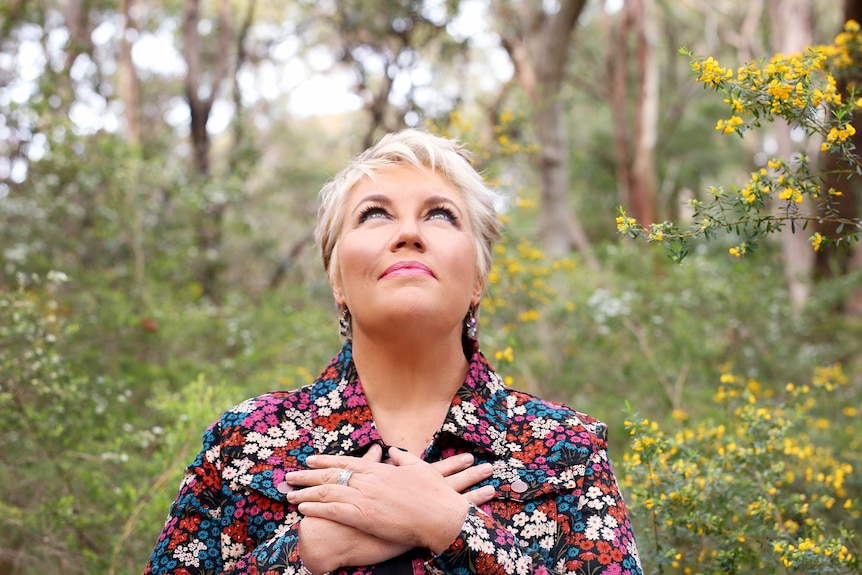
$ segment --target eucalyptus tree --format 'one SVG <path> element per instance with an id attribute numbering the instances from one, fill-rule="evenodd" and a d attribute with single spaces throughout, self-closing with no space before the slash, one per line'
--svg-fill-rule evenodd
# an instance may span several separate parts
<path id="1" fill-rule="evenodd" d="M 569 143 L 566 131 L 566 104 L 562 97 L 563 89 L 567 82 L 567 64 L 573 51 L 573 35 L 587 0 L 561 0 L 557 2 L 539 2 L 508 0 L 492 0 L 492 7 L 497 29 L 502 44 L 511 58 L 519 84 L 527 95 L 539 149 L 538 160 L 541 180 L 540 231 L 543 248 L 551 258 L 562 256 L 575 247 L 579 250 L 587 263 L 595 267 L 596 261 L 581 222 L 569 202 L 570 177 L 569 164 Z"/>

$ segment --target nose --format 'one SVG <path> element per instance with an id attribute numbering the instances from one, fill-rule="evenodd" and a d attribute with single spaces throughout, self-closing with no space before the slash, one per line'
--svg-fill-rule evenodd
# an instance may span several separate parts
<path id="1" fill-rule="evenodd" d="M 400 222 L 392 243 L 392 251 L 404 249 L 413 249 L 419 251 L 425 251 L 425 241 L 421 233 L 417 222 L 412 220 Z"/>

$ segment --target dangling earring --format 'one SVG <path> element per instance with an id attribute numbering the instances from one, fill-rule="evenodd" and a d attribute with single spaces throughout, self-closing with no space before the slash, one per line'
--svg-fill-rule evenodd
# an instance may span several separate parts
<path id="1" fill-rule="evenodd" d="M 340 332 L 341 336 L 347 339 L 351 339 L 351 315 L 348 308 L 345 306 L 342 311 L 339 321 Z"/>
<path id="2" fill-rule="evenodd" d="M 468 310 L 467 315 L 465 319 L 465 325 L 466 335 L 471 339 L 476 339 L 478 330 L 477 321 L 474 314 L 474 308 L 472 305 Z"/>

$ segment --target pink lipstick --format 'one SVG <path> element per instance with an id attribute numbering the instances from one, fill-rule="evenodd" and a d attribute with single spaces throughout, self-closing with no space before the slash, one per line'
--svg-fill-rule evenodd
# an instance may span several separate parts
<path id="1" fill-rule="evenodd" d="M 414 261 L 401 261 L 390 266 L 380 275 L 379 280 L 388 277 L 415 275 L 423 275 L 435 278 L 436 277 L 430 268 L 420 262 Z"/>

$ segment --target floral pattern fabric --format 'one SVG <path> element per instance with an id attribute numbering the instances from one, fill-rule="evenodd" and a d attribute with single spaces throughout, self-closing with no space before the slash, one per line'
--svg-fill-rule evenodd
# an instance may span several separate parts
<path id="1" fill-rule="evenodd" d="M 497 496 L 486 505 L 471 507 L 458 538 L 439 555 L 420 548 L 382 565 L 342 568 L 334 575 L 534 575 L 558 574 L 575 575 L 642 575 L 632 528 L 608 458 L 605 424 L 561 404 L 549 402 L 505 386 L 474 343 L 467 378 L 453 399 L 443 425 L 422 457 L 431 462 L 467 451 L 473 454 L 477 463 L 492 462 L 495 473 L 479 485 L 493 485 Z M 228 411 L 205 432 L 203 449 L 188 468 L 144 575 L 238 574 L 301 575 L 297 528 L 302 516 L 278 488 L 287 472 L 304 468 L 307 456 L 317 453 L 360 456 L 373 443 L 382 443 L 352 360 L 352 349 L 348 342 L 314 383 L 299 390 L 269 393 L 246 401 Z"/>

